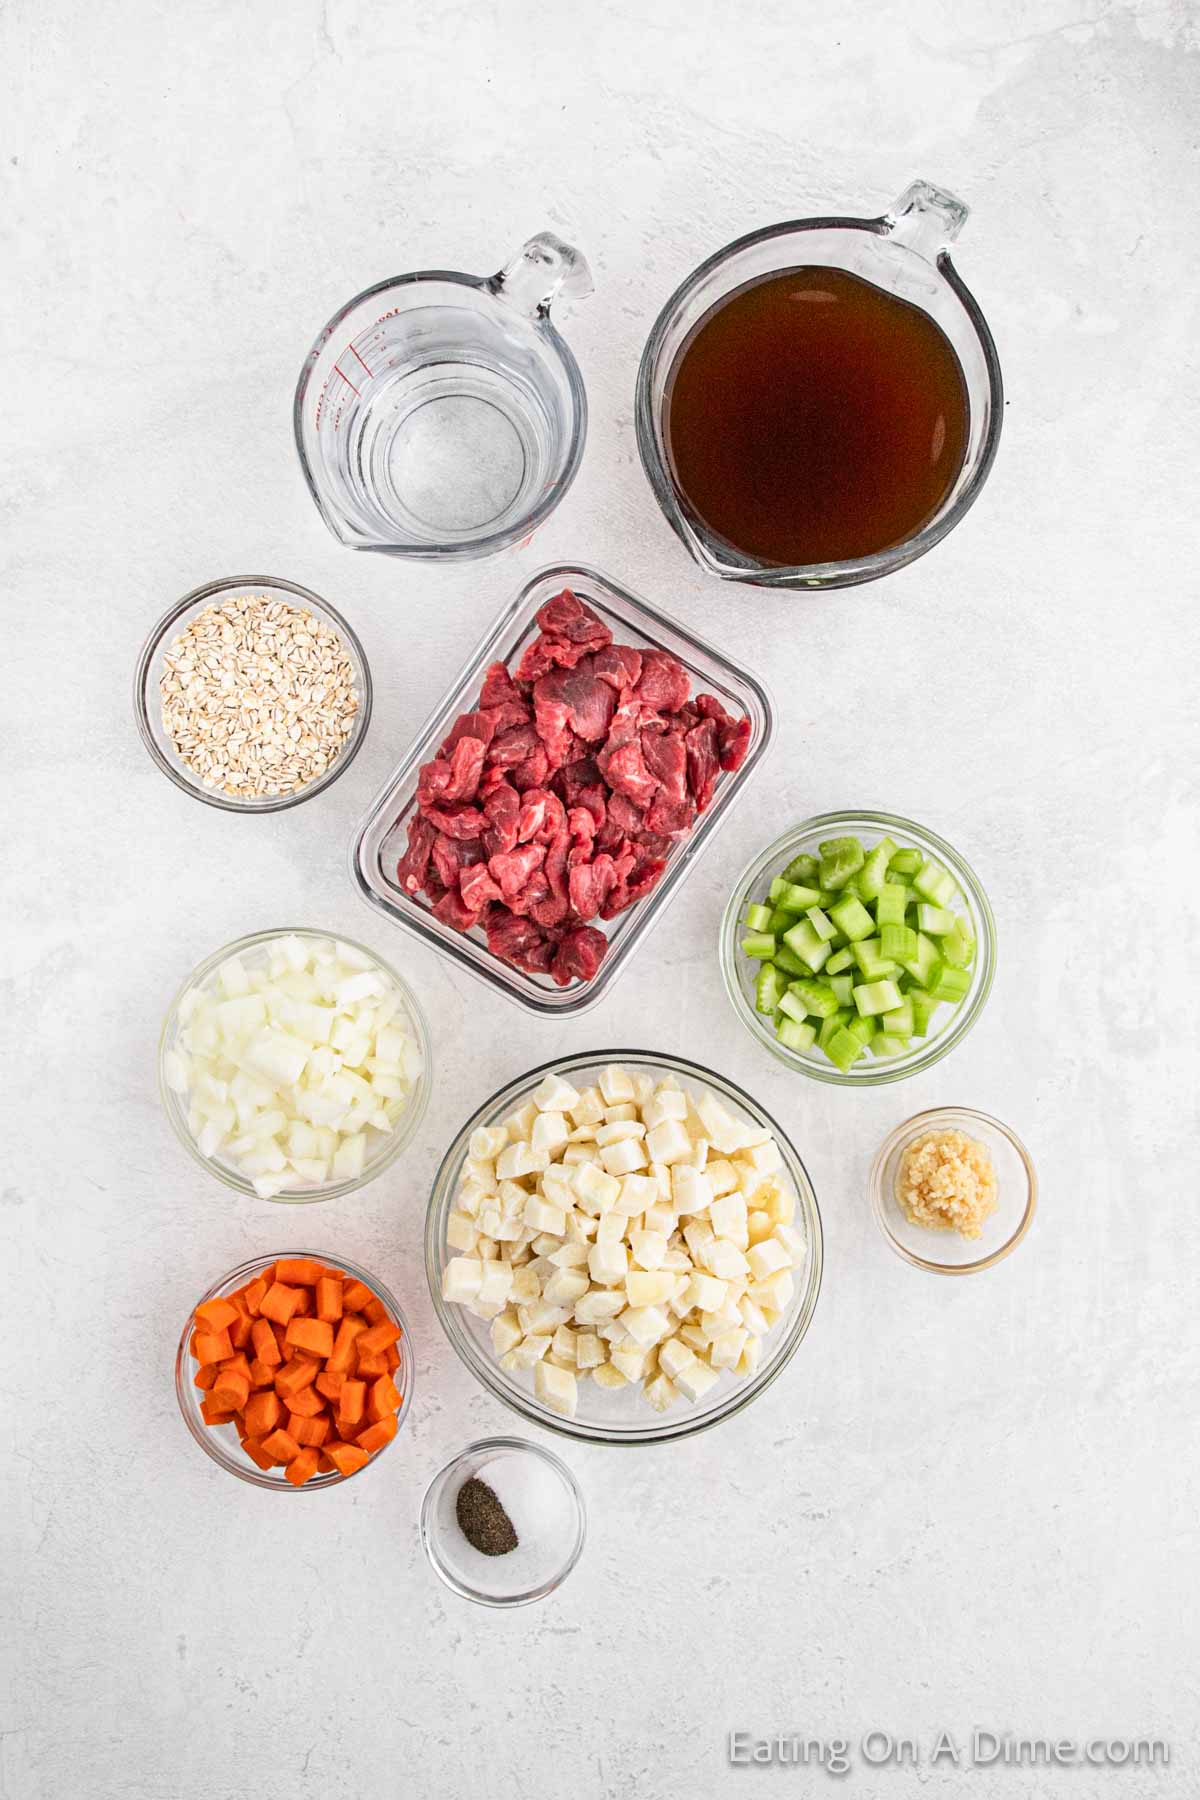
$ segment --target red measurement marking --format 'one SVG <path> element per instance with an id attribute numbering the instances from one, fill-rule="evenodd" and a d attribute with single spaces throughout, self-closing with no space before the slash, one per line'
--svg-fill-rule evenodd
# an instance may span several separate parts
<path id="1" fill-rule="evenodd" d="M 334 372 L 355 392 L 356 396 L 362 397 L 360 391 L 349 379 L 340 368 L 335 365 Z"/>
<path id="2" fill-rule="evenodd" d="M 368 375 L 372 375 L 373 372 L 353 344 L 349 348 Z"/>

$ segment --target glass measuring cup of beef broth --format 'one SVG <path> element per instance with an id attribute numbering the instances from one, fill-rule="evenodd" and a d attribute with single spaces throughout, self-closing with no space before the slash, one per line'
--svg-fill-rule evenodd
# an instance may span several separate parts
<path id="1" fill-rule="evenodd" d="M 978 494 L 996 454 L 1003 406 L 1000 368 L 988 326 L 947 253 L 969 212 L 961 200 L 925 182 L 916 182 L 878 219 L 820 217 L 786 223 L 745 236 L 709 258 L 676 290 L 657 320 L 642 356 L 637 385 L 637 435 L 643 465 L 667 519 L 700 564 L 724 579 L 791 588 L 852 585 L 888 573 L 929 550 L 960 520 Z"/>
<path id="2" fill-rule="evenodd" d="M 313 498 L 332 533 L 346 545 L 420 558 L 475 557 L 497 551 L 528 536 L 560 501 L 578 470 L 586 434 L 586 398 L 577 363 L 548 316 L 557 295 L 582 297 L 592 291 L 591 275 L 581 253 L 547 232 L 531 238 L 505 267 L 489 278 L 444 271 L 415 272 L 378 284 L 351 300 L 323 329 L 305 361 L 294 400 L 294 426 L 299 458 Z"/>

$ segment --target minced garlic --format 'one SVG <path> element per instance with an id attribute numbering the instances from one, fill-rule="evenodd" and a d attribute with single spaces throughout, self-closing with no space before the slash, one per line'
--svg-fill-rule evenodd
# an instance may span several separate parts
<path id="1" fill-rule="evenodd" d="M 896 1182 L 896 1200 L 912 1224 L 935 1230 L 954 1230 L 965 1239 L 978 1239 L 984 1222 L 996 1210 L 996 1175 L 988 1147 L 955 1130 L 928 1131 L 912 1141 L 903 1152 Z"/>

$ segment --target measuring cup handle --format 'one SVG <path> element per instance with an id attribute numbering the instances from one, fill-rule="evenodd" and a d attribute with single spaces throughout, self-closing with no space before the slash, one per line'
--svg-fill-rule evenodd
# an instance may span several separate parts
<path id="1" fill-rule="evenodd" d="M 918 179 L 910 184 L 882 217 L 881 223 L 886 234 L 935 264 L 938 255 L 956 239 L 969 214 L 969 207 L 950 192 Z"/>
<path id="2" fill-rule="evenodd" d="M 545 317 L 557 295 L 580 300 L 590 294 L 594 286 L 589 266 L 581 253 L 549 232 L 542 232 L 529 239 L 518 253 L 487 283 L 493 293 L 529 317 Z"/>

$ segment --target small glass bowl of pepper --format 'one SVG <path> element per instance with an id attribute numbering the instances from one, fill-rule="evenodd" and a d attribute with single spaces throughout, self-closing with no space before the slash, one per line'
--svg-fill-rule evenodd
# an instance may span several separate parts
<path id="1" fill-rule="evenodd" d="M 508 1436 L 476 1441 L 458 1454 L 435 1476 L 424 1496 L 421 1513 L 421 1539 L 432 1567 L 447 1586 L 466 1599 L 492 1607 L 513 1607 L 545 1598 L 565 1580 L 579 1559 L 585 1540 L 585 1507 L 575 1476 L 555 1454 L 533 1443 Z"/>

